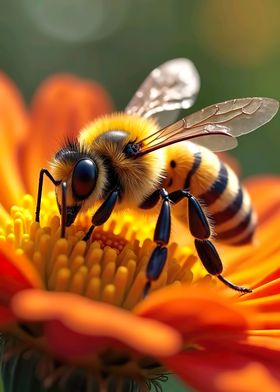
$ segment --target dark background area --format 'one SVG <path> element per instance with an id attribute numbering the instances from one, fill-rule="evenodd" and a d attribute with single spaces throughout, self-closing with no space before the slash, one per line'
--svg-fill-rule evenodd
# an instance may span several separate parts
<path id="1" fill-rule="evenodd" d="M 0 66 L 17 84 L 28 102 L 40 82 L 53 73 L 68 72 L 99 81 L 110 93 L 118 110 L 124 107 L 139 85 L 151 70 L 166 60 L 178 57 L 188 57 L 195 63 L 201 76 L 201 92 L 192 111 L 214 103 L 232 98 L 251 96 L 267 96 L 279 99 L 280 93 L 280 26 L 279 22 L 280 4 L 279 0 L 237 0 L 233 1 L 213 0 L 98 0 L 0 0 Z M 280 115 L 256 133 L 241 137 L 239 147 L 232 152 L 241 162 L 243 176 L 262 173 L 279 173 Z M 164 390 L 180 391 L 185 389 L 176 389 L 168 384 Z"/>

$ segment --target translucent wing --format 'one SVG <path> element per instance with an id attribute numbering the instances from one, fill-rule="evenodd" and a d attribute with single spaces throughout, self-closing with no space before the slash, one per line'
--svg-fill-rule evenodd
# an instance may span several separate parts
<path id="1" fill-rule="evenodd" d="M 254 97 L 252 98 L 245 98 L 235 99 L 212 105 L 201 110 L 186 117 L 185 118 L 186 126 L 188 129 L 199 125 L 200 126 L 211 124 L 216 124 L 227 128 L 229 133 L 235 137 L 252 132 L 253 131 L 271 120 L 277 112 L 279 107 L 279 102 L 270 98 Z"/>
<path id="2" fill-rule="evenodd" d="M 199 75 L 194 65 L 189 59 L 179 58 L 167 62 L 152 71 L 142 84 L 133 97 L 126 108 L 126 113 L 131 114 L 136 114 L 145 117 L 154 117 L 158 122 L 161 127 L 171 123 L 177 119 L 179 109 L 186 109 L 192 106 L 199 91 L 200 85 L 200 80 Z"/>
<path id="3" fill-rule="evenodd" d="M 271 120 L 276 113 L 279 107 L 279 102 L 273 99 L 256 97 L 254 98 L 244 98 L 231 100 L 210 106 L 188 116 L 158 131 L 139 142 L 141 149 L 141 156 L 159 148 L 185 140 L 193 139 L 195 143 L 205 146 L 213 151 L 222 151 L 234 148 L 237 144 L 235 137 L 251 132 Z"/>

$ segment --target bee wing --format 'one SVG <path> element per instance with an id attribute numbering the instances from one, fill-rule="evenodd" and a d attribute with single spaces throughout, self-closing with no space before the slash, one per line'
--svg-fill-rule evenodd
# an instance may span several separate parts
<path id="1" fill-rule="evenodd" d="M 139 88 L 125 109 L 126 113 L 130 114 L 134 114 L 145 117 L 154 117 L 161 126 L 172 123 L 177 117 L 180 109 L 186 109 L 192 106 L 199 91 L 200 85 L 200 80 L 198 72 L 193 64 L 190 60 L 183 58 L 178 58 L 164 63 L 160 66 L 152 71 Z"/>
<path id="2" fill-rule="evenodd" d="M 228 132 L 233 136 L 237 137 L 251 132 L 270 121 L 278 111 L 279 106 L 279 102 L 270 98 L 255 97 L 251 98 L 243 98 L 230 100 L 209 106 L 197 112 L 185 117 L 186 128 L 189 129 L 198 125 L 201 126 L 211 124 L 219 125 L 227 128 Z"/>
<path id="3" fill-rule="evenodd" d="M 158 131 L 139 142 L 141 146 L 141 150 L 140 154 L 143 155 L 159 148 L 185 140 L 193 139 L 195 143 L 202 145 L 216 152 L 234 148 L 237 144 L 235 137 L 251 132 L 271 120 L 276 113 L 279 107 L 279 102 L 273 99 L 256 97 L 254 98 L 247 98 L 235 99 L 209 106 L 178 121 Z"/>
<path id="4" fill-rule="evenodd" d="M 192 128 L 185 128 L 185 119 L 183 119 L 171 125 L 138 142 L 140 145 L 140 151 L 136 156 L 141 156 L 161 148 L 183 141 L 190 140 L 197 144 L 204 146 L 215 152 L 223 151 L 235 148 L 238 143 L 236 138 L 230 134 L 226 128 L 218 125 L 211 125 L 199 126 Z"/>

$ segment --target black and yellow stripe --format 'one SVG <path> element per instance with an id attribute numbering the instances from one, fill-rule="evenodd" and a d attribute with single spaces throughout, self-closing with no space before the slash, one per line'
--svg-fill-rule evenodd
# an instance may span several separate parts
<path id="1" fill-rule="evenodd" d="M 241 185 L 236 175 L 231 168 L 220 160 L 217 156 L 209 150 L 189 142 L 185 147 L 185 153 L 187 156 L 185 161 L 181 150 L 177 151 L 174 148 L 174 153 L 173 160 L 176 164 L 172 170 L 173 182 L 178 184 L 175 174 L 181 175 L 180 165 L 186 168 L 185 176 L 181 181 L 181 187 L 186 188 L 206 206 L 208 214 L 214 224 L 215 239 L 234 245 L 245 244 L 251 242 L 255 230 L 256 222 L 256 216 L 252 209 L 250 198 L 247 192 Z M 178 210 L 178 216 L 182 217 L 182 212 Z M 190 161 L 190 153 L 193 157 Z M 190 149 L 186 147 L 191 144 Z M 185 166 L 188 161 L 188 167 Z"/>
<path id="2" fill-rule="evenodd" d="M 188 171 L 184 184 L 184 189 L 189 189 L 190 187 L 190 183 L 192 176 L 194 176 L 197 170 L 198 170 L 201 163 L 202 158 L 202 154 L 201 151 L 197 150 L 199 151 L 194 152 L 193 157 L 193 161 L 191 169 Z"/>

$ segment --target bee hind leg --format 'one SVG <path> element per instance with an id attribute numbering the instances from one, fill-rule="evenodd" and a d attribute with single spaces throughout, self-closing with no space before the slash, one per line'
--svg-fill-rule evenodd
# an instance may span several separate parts
<path id="1" fill-rule="evenodd" d="M 189 227 L 191 233 L 195 239 L 195 246 L 199 257 L 204 267 L 209 274 L 216 276 L 219 280 L 232 289 L 244 293 L 249 293 L 253 291 L 245 287 L 236 285 L 225 278 L 221 275 L 223 269 L 223 265 L 219 255 L 213 243 L 209 240 L 211 233 L 210 225 L 208 219 L 199 202 L 191 193 L 186 190 L 179 190 L 169 194 L 169 199 L 175 204 L 182 200 L 184 198 L 188 198 L 188 205 Z"/>
<path id="2" fill-rule="evenodd" d="M 242 293 L 248 293 L 252 292 L 252 290 L 243 286 L 239 286 L 231 282 L 224 278 L 221 274 L 223 270 L 223 265 L 219 255 L 213 243 L 209 240 L 203 240 L 195 239 L 195 246 L 200 259 L 203 265 L 209 274 L 216 276 L 219 280 L 232 289 L 238 291 Z"/>
<path id="3" fill-rule="evenodd" d="M 163 187 L 160 191 L 160 196 L 162 199 L 162 203 L 159 215 L 157 221 L 154 234 L 154 241 L 157 245 L 154 250 L 148 262 L 146 271 L 147 281 L 144 287 L 143 297 L 146 297 L 151 287 L 151 282 L 158 279 L 165 265 L 167 259 L 168 251 L 166 245 L 168 244 L 170 237 L 171 222 L 170 203 L 168 193 Z"/>

